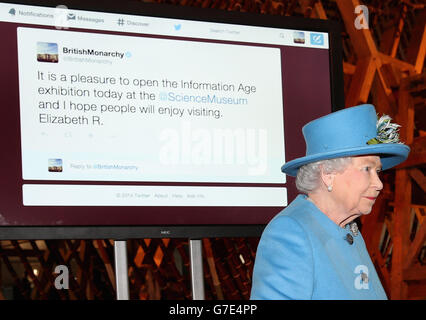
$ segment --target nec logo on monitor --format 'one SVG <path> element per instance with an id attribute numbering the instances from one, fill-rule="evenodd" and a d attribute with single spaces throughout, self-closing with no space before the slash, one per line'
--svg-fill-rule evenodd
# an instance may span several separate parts
<path id="1" fill-rule="evenodd" d="M 323 34 L 315 33 L 311 33 L 310 36 L 310 41 L 312 45 L 324 45 L 324 38 Z"/>

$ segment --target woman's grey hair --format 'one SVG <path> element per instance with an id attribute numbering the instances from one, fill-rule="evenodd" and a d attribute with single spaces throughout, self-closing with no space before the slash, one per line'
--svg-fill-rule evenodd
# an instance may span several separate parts
<path id="1" fill-rule="evenodd" d="M 342 157 L 333 159 L 317 161 L 317 162 L 307 164 L 299 168 L 296 179 L 296 186 L 299 191 L 303 193 L 307 194 L 315 190 L 320 186 L 321 180 L 321 166 L 326 174 L 337 172 L 343 172 L 352 161 L 352 157 Z"/>

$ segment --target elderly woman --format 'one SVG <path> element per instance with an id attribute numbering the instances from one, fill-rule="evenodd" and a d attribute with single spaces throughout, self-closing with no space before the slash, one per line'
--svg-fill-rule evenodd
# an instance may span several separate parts
<path id="1" fill-rule="evenodd" d="M 373 105 L 362 105 L 335 112 L 310 122 L 302 128 L 306 144 L 306 156 L 286 163 L 282 168 L 283 173 L 296 177 L 296 186 L 302 193 L 286 208 L 271 220 L 264 231 L 258 246 L 253 276 L 251 298 L 256 299 L 387 299 L 386 295 L 367 251 L 362 236 L 353 220 L 360 216 L 369 214 L 383 186 L 379 176 L 380 171 L 395 166 L 407 158 L 409 151 L 407 146 L 399 142 L 398 125 L 390 123 L 390 118 L 386 116 L 377 121 L 376 112 Z"/>

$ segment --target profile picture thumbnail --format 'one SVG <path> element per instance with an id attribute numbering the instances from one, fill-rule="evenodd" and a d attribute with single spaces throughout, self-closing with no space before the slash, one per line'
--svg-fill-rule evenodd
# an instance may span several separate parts
<path id="1" fill-rule="evenodd" d="M 305 43 L 305 33 L 300 31 L 295 31 L 293 34 L 293 39 L 294 43 L 298 43 L 303 44 Z"/>
<path id="2" fill-rule="evenodd" d="M 62 159 L 48 159 L 48 171 L 51 172 L 62 172 L 63 170 L 63 164 Z"/>
<path id="3" fill-rule="evenodd" d="M 58 44 L 56 43 L 44 42 L 37 42 L 37 61 L 41 62 L 58 63 L 59 59 L 58 50 Z"/>

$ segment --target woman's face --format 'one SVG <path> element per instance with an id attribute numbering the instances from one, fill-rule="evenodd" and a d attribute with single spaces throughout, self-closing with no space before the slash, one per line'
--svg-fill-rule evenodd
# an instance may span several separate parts
<path id="1" fill-rule="evenodd" d="M 381 169 L 381 162 L 379 156 L 359 156 L 353 158 L 351 164 L 342 172 L 335 175 L 333 183 L 333 196 L 336 202 L 343 207 L 342 209 L 351 214 L 369 214 L 376 199 L 383 187 L 383 185 L 378 175 Z"/>

